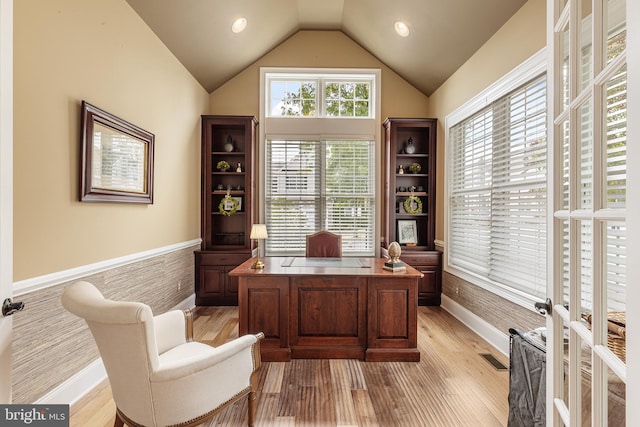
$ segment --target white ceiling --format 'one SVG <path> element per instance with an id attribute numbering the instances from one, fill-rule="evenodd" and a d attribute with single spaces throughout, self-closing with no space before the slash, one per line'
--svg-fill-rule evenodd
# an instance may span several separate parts
<path id="1" fill-rule="evenodd" d="M 426 95 L 430 95 L 509 19 L 528 0 L 126 0 L 132 7 L 209 93 L 213 91 L 299 30 L 340 30 Z M 404 20 L 412 30 L 408 38 L 402 38 L 395 34 L 393 26 L 396 20 Z M 248 19 L 247 29 L 239 34 L 232 33 L 230 27 L 234 20 L 242 15 Z"/>

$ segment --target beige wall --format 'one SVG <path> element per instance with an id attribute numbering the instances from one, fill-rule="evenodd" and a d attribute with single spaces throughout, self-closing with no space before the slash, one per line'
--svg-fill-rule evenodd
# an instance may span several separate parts
<path id="1" fill-rule="evenodd" d="M 546 46 L 546 0 L 529 0 L 508 22 L 442 85 L 430 97 L 428 116 L 438 118 L 438 145 L 437 152 L 438 158 L 437 181 L 438 185 L 436 205 L 437 205 L 436 239 L 444 241 L 444 172 L 445 134 L 444 125 L 446 116 L 458 108 L 537 52 Z"/>
<path id="2" fill-rule="evenodd" d="M 210 114 L 230 114 L 259 116 L 260 76 L 260 67 L 354 68 L 380 68 L 382 72 L 382 115 L 380 123 L 387 117 L 426 117 L 429 99 L 343 33 L 338 31 L 302 31 L 295 34 L 211 94 L 210 99 Z"/>
<path id="3" fill-rule="evenodd" d="M 194 239 L 199 238 L 200 152 L 200 116 L 208 109 L 208 94 L 166 48 L 124 0 L 21 0 L 14 3 L 14 281 L 21 280 Z M 79 176 L 80 104 L 83 99 L 146 130 L 155 134 L 155 188 L 153 205 L 79 203 Z"/>

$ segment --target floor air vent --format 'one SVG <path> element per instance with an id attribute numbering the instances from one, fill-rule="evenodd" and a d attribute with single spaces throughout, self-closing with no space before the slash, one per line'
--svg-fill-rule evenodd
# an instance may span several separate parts
<path id="1" fill-rule="evenodd" d="M 480 354 L 481 358 L 482 357 L 492 365 L 496 370 L 500 371 L 504 371 L 508 370 L 508 367 L 506 366 L 492 355 L 493 354 L 485 354 Z"/>

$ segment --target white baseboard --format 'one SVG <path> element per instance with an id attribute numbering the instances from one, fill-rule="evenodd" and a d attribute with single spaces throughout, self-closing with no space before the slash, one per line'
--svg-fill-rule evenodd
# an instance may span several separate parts
<path id="1" fill-rule="evenodd" d="M 107 376 L 105 368 L 101 359 L 99 358 L 80 371 L 51 391 L 36 401 L 35 404 L 67 404 L 72 405 L 105 380 Z M 180 310 L 195 307 L 195 293 L 191 295 L 172 308 Z"/>
<path id="2" fill-rule="evenodd" d="M 509 355 L 509 336 L 498 329 L 451 299 L 445 295 L 442 295 L 441 307 L 447 311 L 480 336 L 502 353 L 508 357 Z"/>

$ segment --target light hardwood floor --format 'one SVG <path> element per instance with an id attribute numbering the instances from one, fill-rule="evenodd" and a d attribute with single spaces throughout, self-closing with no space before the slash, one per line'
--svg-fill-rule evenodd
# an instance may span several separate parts
<path id="1" fill-rule="evenodd" d="M 262 364 L 256 416 L 256 426 L 405 426 L 409 427 L 428 426 L 438 427 L 455 426 L 505 426 L 508 414 L 508 370 L 499 370 L 480 355 L 489 353 L 507 367 L 508 359 L 440 307 L 418 307 L 418 347 L 421 353 L 421 362 L 366 362 L 354 360 L 294 360 L 290 362 L 268 362 Z M 196 340 L 217 345 L 237 336 L 237 307 L 200 307 L 197 311 L 194 333 Z M 71 427 L 100 427 L 113 425 L 115 408 L 107 381 L 71 407 Z M 244 400 L 219 413 L 207 426 L 246 426 L 247 404 Z"/>

